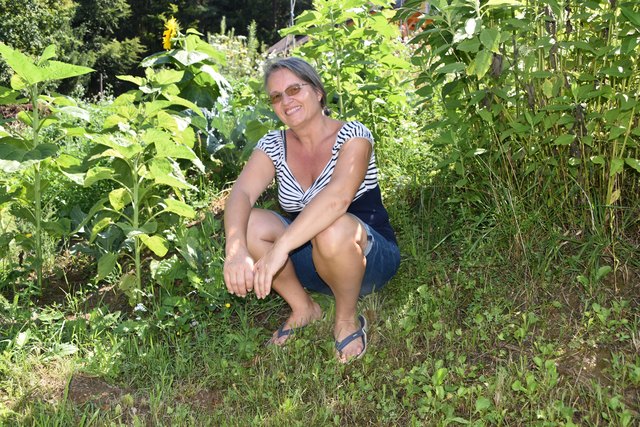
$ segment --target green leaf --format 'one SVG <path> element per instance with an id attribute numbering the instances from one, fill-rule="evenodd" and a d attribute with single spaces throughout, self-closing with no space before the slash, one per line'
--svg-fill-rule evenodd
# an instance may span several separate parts
<path id="1" fill-rule="evenodd" d="M 78 351 L 78 347 L 73 344 L 69 343 L 55 343 L 51 349 L 52 354 L 47 357 L 53 356 L 58 357 L 63 357 L 68 356 L 74 354 Z"/>
<path id="2" fill-rule="evenodd" d="M 575 135 L 567 134 L 560 136 L 554 140 L 553 145 L 570 145 L 575 139 Z"/>
<path id="3" fill-rule="evenodd" d="M 191 219 L 195 218 L 196 214 L 195 210 L 189 205 L 181 201 L 169 198 L 167 198 L 163 200 L 166 205 L 164 211 L 171 212 L 175 213 L 183 217 Z"/>
<path id="4" fill-rule="evenodd" d="M 588 278 L 586 276 L 582 275 L 578 275 L 577 278 L 576 278 L 579 283 L 586 287 L 587 285 L 588 287 L 590 283 Z"/>
<path id="5" fill-rule="evenodd" d="M 42 228 L 51 236 L 58 237 L 67 236 L 70 230 L 70 220 L 67 218 L 61 218 L 54 221 L 42 221 Z"/>
<path id="6" fill-rule="evenodd" d="M 69 117 L 80 119 L 88 123 L 91 119 L 90 112 L 85 109 L 75 106 L 66 106 L 57 109 L 57 113 L 62 114 Z"/>
<path id="7" fill-rule="evenodd" d="M 48 61 L 42 69 L 41 74 L 43 81 L 60 80 L 85 74 L 95 71 L 88 67 L 74 65 L 57 61 Z"/>
<path id="8" fill-rule="evenodd" d="M 627 59 L 622 59 L 624 60 L 617 61 L 610 67 L 604 68 L 600 70 L 598 74 L 603 74 L 608 76 L 617 77 L 627 77 L 631 76 L 636 67 L 634 65 L 631 61 Z"/>
<path id="9" fill-rule="evenodd" d="M 116 265 L 117 257 L 118 257 L 116 253 L 108 252 L 100 257 L 98 261 L 97 270 L 97 274 L 96 281 L 100 281 L 106 277 L 112 272 Z"/>
<path id="10" fill-rule="evenodd" d="M 250 143 L 255 143 L 263 136 L 267 133 L 270 127 L 258 120 L 252 120 L 247 123 L 245 128 L 244 133 Z"/>
<path id="11" fill-rule="evenodd" d="M 485 109 L 480 109 L 482 110 L 478 110 L 478 113 L 482 119 L 488 123 L 493 123 L 493 117 L 491 113 Z"/>
<path id="12" fill-rule="evenodd" d="M 201 161 L 192 149 L 185 145 L 176 143 L 176 142 L 170 139 L 170 135 L 157 129 L 155 129 L 146 131 L 144 138 L 145 140 L 154 139 L 155 141 L 156 153 L 157 151 L 156 157 L 166 157 L 176 159 L 184 159 L 191 160 L 194 165 L 202 172 L 204 173 L 205 168 Z"/>
<path id="13" fill-rule="evenodd" d="M 607 275 L 612 271 L 612 267 L 608 266 L 602 266 L 597 270 L 595 278 L 596 281 L 600 281 L 601 279 Z"/>
<path id="14" fill-rule="evenodd" d="M 105 157 L 106 155 L 128 159 L 132 158 L 143 151 L 144 149 L 139 143 L 131 138 L 116 134 L 111 134 L 107 135 L 100 135 L 95 139 L 97 143 L 113 149 L 113 151 L 107 154 L 103 153 L 94 157 Z"/>
<path id="15" fill-rule="evenodd" d="M 610 176 L 612 177 L 622 171 L 624 164 L 624 160 L 620 158 L 613 158 L 611 161 L 611 165 Z"/>
<path id="16" fill-rule="evenodd" d="M 168 54 L 182 65 L 187 66 L 194 64 L 199 63 L 209 58 L 208 54 L 202 52 L 181 50 L 174 50 Z"/>
<path id="17" fill-rule="evenodd" d="M 99 233 L 111 224 L 112 224 L 112 219 L 109 217 L 104 217 L 95 223 L 91 229 L 90 242 L 93 242 Z"/>
<path id="18" fill-rule="evenodd" d="M 131 197 L 129 191 L 125 188 L 119 188 L 112 190 L 109 194 L 109 200 L 111 204 L 116 211 L 120 211 L 131 202 Z"/>
<path id="19" fill-rule="evenodd" d="M 620 189 L 616 189 L 618 190 L 613 191 L 608 200 L 607 199 L 607 203 L 608 205 L 612 205 L 614 204 L 619 200 L 621 193 Z"/>
<path id="20" fill-rule="evenodd" d="M 134 84 L 137 86 L 141 86 L 145 83 L 145 79 L 141 77 L 139 77 L 128 75 L 117 75 L 116 78 L 120 80 L 129 82 Z"/>
<path id="21" fill-rule="evenodd" d="M 56 159 L 56 163 L 60 168 L 64 168 L 67 169 L 80 166 L 82 164 L 82 160 L 78 158 L 65 153 L 63 153 Z"/>
<path id="22" fill-rule="evenodd" d="M 492 51 L 482 49 L 470 63 L 466 71 L 468 75 L 476 75 L 478 79 L 482 79 L 486 74 L 490 68 L 493 57 Z"/>
<path id="23" fill-rule="evenodd" d="M 153 77 L 153 81 L 160 86 L 164 86 L 180 82 L 184 76 L 184 70 L 179 71 L 170 69 L 162 69 L 156 73 Z"/>
<path id="24" fill-rule="evenodd" d="M 28 85 L 31 85 L 41 81 L 41 71 L 34 63 L 31 59 L 19 51 L 13 49 L 1 42 L 0 43 L 0 55 L 19 77 L 23 79 Z"/>
<path id="25" fill-rule="evenodd" d="M 14 340 L 14 342 L 15 348 L 19 349 L 23 347 L 24 347 L 31 337 L 31 333 L 29 329 L 26 330 L 26 331 L 18 333 L 18 334 Z"/>
<path id="26" fill-rule="evenodd" d="M 139 228 L 134 228 L 130 223 L 122 222 L 115 223 L 125 234 L 127 238 L 132 238 L 144 234 L 146 235 L 155 233 L 157 230 L 157 222 L 153 221 L 149 221 Z"/>
<path id="27" fill-rule="evenodd" d="M 197 191 L 196 187 L 188 183 L 185 178 L 177 163 L 165 158 L 154 158 L 149 168 L 149 170 L 156 183 L 168 185 L 174 188 L 183 189 L 191 189 Z"/>
<path id="28" fill-rule="evenodd" d="M 640 13 L 634 11 L 630 8 L 626 6 L 620 6 L 620 9 L 625 18 L 629 20 L 633 25 L 640 29 Z"/>
<path id="29" fill-rule="evenodd" d="M 9 141 L 16 142 L 21 141 L 13 138 L 2 138 L 0 145 L 0 169 L 8 173 L 14 172 L 20 169 L 54 156 L 58 150 L 58 146 L 54 144 L 46 143 L 38 145 L 33 149 L 28 151 L 18 147 L 13 143 L 8 143 Z"/>
<path id="30" fill-rule="evenodd" d="M 157 235 L 153 236 L 149 236 L 145 234 L 141 234 L 138 236 L 142 242 L 156 255 L 160 257 L 165 256 L 168 251 L 168 244 L 167 240 L 162 237 Z"/>
<path id="31" fill-rule="evenodd" d="M 443 367 L 441 367 L 433 374 L 431 379 L 432 383 L 432 385 L 437 386 L 444 384 L 444 380 L 448 373 L 448 369 Z"/>
<path id="32" fill-rule="evenodd" d="M 88 170 L 84 180 L 84 186 L 88 187 L 101 180 L 114 178 L 113 177 L 114 174 L 113 169 L 105 167 L 97 166 L 89 170 Z"/>
<path id="33" fill-rule="evenodd" d="M 493 7 L 508 6 L 515 7 L 522 6 L 522 2 L 515 0 L 490 0 L 482 7 L 488 8 Z"/>
<path id="34" fill-rule="evenodd" d="M 0 105 L 15 104 L 23 104 L 27 102 L 27 98 L 21 98 L 22 95 L 20 91 L 14 90 L 1 86 L 0 87 Z"/>
<path id="35" fill-rule="evenodd" d="M 499 47 L 500 43 L 500 33 L 498 29 L 492 28 L 486 28 L 481 31 L 480 36 L 480 40 L 483 46 L 488 50 L 494 53 L 500 53 Z"/>
<path id="36" fill-rule="evenodd" d="M 136 275 L 133 273 L 128 273 L 124 275 L 123 275 L 120 281 L 119 285 L 119 289 L 124 291 L 127 292 L 134 290 L 136 287 Z"/>
<path id="37" fill-rule="evenodd" d="M 634 169 L 638 172 L 640 172 L 640 160 L 633 158 L 626 158 L 625 160 L 626 164 Z"/>
<path id="38" fill-rule="evenodd" d="M 50 45 L 45 48 L 38 61 L 38 65 L 41 65 L 47 61 L 57 56 L 56 51 L 56 46 L 54 45 Z"/>
<path id="39" fill-rule="evenodd" d="M 481 412 L 487 409 L 491 406 L 491 401 L 485 397 L 481 397 L 476 400 L 476 402 L 475 406 L 476 412 Z"/>
<path id="40" fill-rule="evenodd" d="M 600 165 L 605 165 L 605 160 L 602 156 L 596 155 L 598 156 L 591 156 L 590 159 L 592 163 Z"/>
<path id="41" fill-rule="evenodd" d="M 526 393 L 527 391 L 527 390 L 522 384 L 520 380 L 517 380 L 513 382 L 511 387 L 513 391 L 521 391 Z"/>
<path id="42" fill-rule="evenodd" d="M 204 115 L 201 110 L 197 105 L 190 101 L 186 99 L 176 96 L 165 94 L 165 98 L 173 105 L 179 105 L 188 109 L 189 109 L 198 115 L 204 118 Z"/>
<path id="43" fill-rule="evenodd" d="M 463 41 L 457 45 L 457 49 L 461 51 L 466 52 L 475 53 L 479 51 L 481 44 L 477 37 L 474 37 L 470 39 L 467 39 Z"/>
<path id="44" fill-rule="evenodd" d="M 465 69 L 466 65 L 464 63 L 460 62 L 456 62 L 448 64 L 447 64 L 435 70 L 435 73 L 439 74 L 443 74 L 456 73 L 461 71 Z"/>
<path id="45" fill-rule="evenodd" d="M 542 87 L 542 91 L 546 98 L 550 98 L 554 97 L 554 83 L 548 79 L 547 79 L 543 82 Z"/>

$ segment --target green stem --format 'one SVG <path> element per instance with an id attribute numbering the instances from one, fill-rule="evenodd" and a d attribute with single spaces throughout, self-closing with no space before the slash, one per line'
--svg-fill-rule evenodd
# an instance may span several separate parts
<path id="1" fill-rule="evenodd" d="M 37 162 L 34 167 L 34 195 L 36 230 L 35 229 L 36 268 L 37 284 L 38 293 L 42 292 L 42 269 L 43 261 L 42 238 L 42 207 L 41 184 L 41 177 L 40 162 Z M 30 96 L 32 107 L 32 128 L 33 148 L 37 147 L 39 143 L 39 134 L 40 120 L 38 106 L 38 87 L 35 83 L 31 88 Z"/>
<path id="2" fill-rule="evenodd" d="M 138 167 L 138 160 L 136 159 L 133 163 L 132 167 L 133 183 L 132 200 L 133 218 L 132 225 L 134 230 L 138 230 L 139 226 L 139 190 Z M 136 291 L 141 291 L 141 253 L 142 247 L 139 236 L 134 236 L 134 259 L 136 274 Z M 137 300 L 138 295 L 136 295 Z"/>
<path id="3" fill-rule="evenodd" d="M 335 36 L 335 28 L 338 24 L 334 16 L 334 11 L 332 7 L 330 10 L 331 14 L 330 21 L 333 28 L 330 32 L 331 42 L 335 53 L 334 58 L 336 58 L 334 62 L 336 69 L 336 91 L 338 95 L 339 109 L 340 116 L 344 113 L 343 94 L 341 80 L 341 73 L 340 58 L 345 57 L 339 49 L 338 43 Z"/>

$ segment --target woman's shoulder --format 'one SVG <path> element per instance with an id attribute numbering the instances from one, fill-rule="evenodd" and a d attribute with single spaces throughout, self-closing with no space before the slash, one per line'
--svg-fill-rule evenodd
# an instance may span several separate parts
<path id="1" fill-rule="evenodd" d="M 340 130 L 338 139 L 349 140 L 349 139 L 358 137 L 366 139 L 373 143 L 373 137 L 371 132 L 365 125 L 358 121 L 351 121 L 345 122 Z"/>
<path id="2" fill-rule="evenodd" d="M 283 135 L 282 137 L 283 131 L 281 130 L 271 130 L 261 137 L 257 144 L 258 147 L 272 146 L 277 145 L 281 145 L 283 141 Z"/>
<path id="3" fill-rule="evenodd" d="M 280 161 L 284 154 L 284 141 L 282 135 L 283 131 L 278 130 L 270 131 L 261 138 L 256 145 L 254 149 L 260 150 L 264 152 L 276 163 Z"/>
<path id="4" fill-rule="evenodd" d="M 282 140 L 282 136 L 283 132 L 282 130 L 270 130 L 260 139 L 263 140 Z"/>

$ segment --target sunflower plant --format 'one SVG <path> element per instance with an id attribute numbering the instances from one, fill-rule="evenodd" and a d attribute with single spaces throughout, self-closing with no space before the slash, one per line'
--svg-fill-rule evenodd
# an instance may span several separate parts
<path id="1" fill-rule="evenodd" d="M 43 87 L 50 82 L 78 76 L 94 71 L 89 68 L 56 61 L 56 47 L 51 45 L 44 49 L 39 58 L 34 60 L 21 52 L 0 42 L 0 56 L 12 70 L 11 88 L 0 87 L 0 105 L 13 104 L 25 104 L 25 109 L 17 114 L 15 120 L 21 125 L 0 127 L 0 170 L 14 177 L 10 190 L 0 197 L 0 204 L 8 202 L 11 206 L 11 213 L 32 228 L 29 233 L 14 238 L 3 238 L 3 252 L 7 252 L 8 245 L 14 240 L 22 246 L 27 253 L 36 252 L 30 265 L 36 273 L 37 292 L 42 291 L 43 261 L 43 237 L 46 232 L 56 235 L 63 235 L 69 230 L 69 224 L 63 220 L 54 221 L 45 219 L 43 212 L 43 192 L 47 183 L 42 177 L 47 168 L 54 168 L 59 160 L 57 141 L 44 135 L 76 136 L 85 134 L 82 128 L 70 126 L 68 118 L 88 120 L 89 113 L 79 107 L 73 99 L 62 96 L 45 96 Z"/>
<path id="2" fill-rule="evenodd" d="M 176 83 L 180 96 L 194 103 L 201 109 L 213 109 L 219 99 L 227 97 L 231 88 L 230 84 L 218 71 L 226 62 L 224 54 L 202 39 L 203 35 L 194 29 L 187 29 L 185 35 L 181 32 L 179 22 L 172 18 L 166 22 L 162 40 L 164 51 L 158 52 L 149 56 L 142 61 L 141 66 L 149 68 L 169 67 L 184 72 L 183 79 Z"/>
<path id="3" fill-rule="evenodd" d="M 166 50 L 170 50 L 172 46 L 172 42 L 175 37 L 178 36 L 180 29 L 179 24 L 176 19 L 172 16 L 165 24 L 165 28 L 162 39 L 163 43 L 163 48 Z"/>
<path id="4" fill-rule="evenodd" d="M 86 171 L 80 179 L 86 187 L 102 180 L 111 180 L 116 186 L 109 194 L 97 202 L 78 229 L 91 225 L 89 241 L 95 240 L 100 234 L 114 229 L 125 236 L 120 246 L 102 254 L 98 261 L 98 281 L 110 275 L 117 269 L 120 273 L 119 285 L 134 305 L 150 292 L 143 287 L 143 266 L 155 259 L 164 259 L 173 244 L 168 238 L 173 227 L 180 227 L 182 219 L 193 219 L 196 211 L 188 203 L 190 195 L 199 190 L 187 180 L 188 173 L 202 174 L 206 169 L 194 149 L 199 133 L 207 131 L 207 120 L 202 109 L 211 108 L 226 91 L 227 82 L 216 70 L 216 65 L 222 58 L 212 46 L 204 42 L 192 30 L 182 35 L 174 19 L 168 21 L 163 37 L 170 49 L 153 55 L 143 61 L 145 76 L 118 76 L 119 79 L 133 83 L 138 88 L 118 96 L 108 110 L 110 114 L 105 121 L 103 131 L 91 137 L 96 145 L 86 163 Z"/>

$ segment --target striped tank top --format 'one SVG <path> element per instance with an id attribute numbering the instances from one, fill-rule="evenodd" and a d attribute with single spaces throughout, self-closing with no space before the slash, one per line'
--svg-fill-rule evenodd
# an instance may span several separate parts
<path id="1" fill-rule="evenodd" d="M 363 138 L 369 141 L 373 148 L 374 142 L 372 134 L 362 123 L 354 121 L 344 123 L 338 133 L 332 151 L 332 156 L 320 174 L 305 192 L 290 171 L 286 161 L 286 140 L 284 131 L 270 131 L 257 143 L 256 148 L 266 153 L 273 163 L 276 171 L 276 179 L 278 186 L 278 200 L 281 208 L 293 218 L 321 191 L 326 187 L 330 180 L 336 165 L 341 147 L 348 141 L 354 138 Z M 388 214 L 382 203 L 380 189 L 378 183 L 378 172 L 374 152 L 372 151 L 366 175 L 361 183 L 347 212 L 351 213 L 373 228 L 390 241 L 396 242 L 395 233 L 389 222 Z"/>

